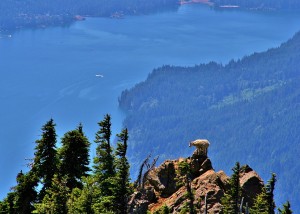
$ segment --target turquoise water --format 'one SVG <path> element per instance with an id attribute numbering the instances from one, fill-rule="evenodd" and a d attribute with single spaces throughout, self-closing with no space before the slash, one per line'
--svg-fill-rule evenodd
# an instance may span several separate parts
<path id="1" fill-rule="evenodd" d="M 9 37 L 5 35 L 0 35 L 0 97 L 1 101 L 0 110 L 0 171 L 6 176 L 0 176 L 0 199 L 4 196 L 15 183 L 15 176 L 22 168 L 25 172 L 27 162 L 23 159 L 33 157 L 34 141 L 39 138 L 41 126 L 52 117 L 57 122 L 57 131 L 60 138 L 67 131 L 75 128 L 81 121 L 91 142 L 98 127 L 97 122 L 101 120 L 105 113 L 111 113 L 113 120 L 114 133 L 120 131 L 124 115 L 118 109 L 118 97 L 122 91 L 145 79 L 152 69 L 167 64 L 189 66 L 205 62 L 214 61 L 225 63 L 233 58 L 237 59 L 245 55 L 265 50 L 272 47 L 276 47 L 294 35 L 300 28 L 300 14 L 292 13 L 276 13 L 237 11 L 215 11 L 203 5 L 184 5 L 177 11 L 145 16 L 129 17 L 122 19 L 96 18 L 89 18 L 85 21 L 76 23 L 69 27 L 60 27 L 32 30 L 22 30 Z M 93 150 L 90 157 L 95 156 Z"/>

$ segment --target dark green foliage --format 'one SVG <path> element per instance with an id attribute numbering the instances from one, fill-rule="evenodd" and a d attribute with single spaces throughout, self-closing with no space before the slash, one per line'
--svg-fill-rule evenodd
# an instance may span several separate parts
<path id="1" fill-rule="evenodd" d="M 274 200 L 274 193 L 276 178 L 276 176 L 273 172 L 271 178 L 269 181 L 268 180 L 266 187 L 268 203 L 269 206 L 268 211 L 269 214 L 275 214 L 275 208 L 276 206 Z"/>
<path id="2" fill-rule="evenodd" d="M 0 202 L 0 213 L 7 214 L 27 214 L 31 213 L 46 214 L 50 213 L 61 214 L 80 214 L 109 213 L 126 214 L 128 201 L 133 189 L 130 183 L 129 172 L 130 167 L 126 156 L 128 144 L 128 130 L 124 128 L 118 136 L 117 149 L 113 150 L 110 143 L 111 133 L 111 119 L 109 115 L 105 115 L 105 118 L 99 123 L 100 129 L 96 135 L 96 142 L 98 146 L 96 150 L 97 156 L 95 159 L 95 174 L 86 174 L 89 170 L 89 150 L 90 144 L 84 134 L 82 123 L 74 130 L 65 133 L 61 140 L 61 147 L 56 155 L 56 142 L 55 125 L 52 119 L 45 124 L 42 129 L 43 133 L 41 139 L 36 141 L 37 143 L 35 155 L 31 170 L 24 175 L 21 170 L 17 177 L 17 184 L 4 200 Z M 35 189 L 38 183 L 43 184 L 40 194 L 39 200 L 37 200 L 37 193 Z M 150 164 L 148 170 L 153 169 L 156 159 L 151 166 Z M 49 166 L 55 169 L 53 171 L 47 168 Z"/>
<path id="3" fill-rule="evenodd" d="M 71 190 L 76 187 L 82 188 L 82 185 L 80 181 L 82 176 L 86 176 L 88 171 L 90 170 L 88 166 L 89 164 L 89 148 L 90 144 L 88 140 L 84 135 L 79 125 L 79 129 L 67 132 L 63 137 L 61 143 L 62 143 L 62 147 L 59 152 L 59 157 L 61 161 L 59 171 L 61 176 L 67 176 L 67 187 Z"/>
<path id="4" fill-rule="evenodd" d="M 178 168 L 179 175 L 184 176 L 184 180 L 185 186 L 187 191 L 186 196 L 188 200 L 188 209 L 190 214 L 192 214 L 196 213 L 194 206 L 194 195 L 192 191 L 191 184 L 191 167 L 189 163 L 186 160 L 179 163 Z"/>
<path id="5" fill-rule="evenodd" d="M 0 213 L 3 214 L 15 214 L 16 212 L 14 205 L 15 201 L 15 197 L 16 193 L 15 192 L 12 192 L 8 193 L 6 198 L 2 201 L 0 203 Z"/>
<path id="6" fill-rule="evenodd" d="M 293 212 L 291 209 L 291 207 L 289 201 L 288 201 L 283 205 L 283 209 L 281 209 L 279 208 L 278 210 L 280 214 L 292 214 Z"/>
<path id="7" fill-rule="evenodd" d="M 96 150 L 96 156 L 94 159 L 94 171 L 99 187 L 99 191 L 98 195 L 99 201 L 97 205 L 97 209 L 103 212 L 103 210 L 108 211 L 113 210 L 114 208 L 115 195 L 113 194 L 115 186 L 114 178 L 116 174 L 115 167 L 114 159 L 113 150 L 110 143 L 111 133 L 111 117 L 107 114 L 102 121 L 97 124 L 101 127 L 100 128 L 96 135 L 95 143 L 98 143 Z"/>
<path id="8" fill-rule="evenodd" d="M 128 131 L 127 129 L 123 129 L 121 133 L 118 135 L 119 139 L 120 142 L 118 142 L 116 152 L 116 156 L 118 157 L 116 161 L 116 175 L 115 179 L 116 185 L 114 192 L 115 196 L 115 213 L 122 214 L 126 214 L 127 212 L 127 206 L 129 199 L 129 197 L 132 192 L 131 187 L 130 189 L 129 174 L 129 169 L 130 167 L 128 161 L 126 157 L 128 137 Z"/>
<path id="9" fill-rule="evenodd" d="M 274 214 L 275 212 L 274 192 L 276 179 L 276 176 L 273 172 L 271 178 L 263 188 L 261 193 L 257 196 L 254 202 L 254 204 L 251 210 L 251 213 L 258 214 L 262 213 L 263 214 Z"/>
<path id="10" fill-rule="evenodd" d="M 100 130 L 97 134 L 96 138 L 100 144 L 104 143 L 105 146 L 101 148 L 104 153 L 97 154 L 111 154 L 105 157 L 113 157 L 112 168 L 105 169 L 103 166 L 108 166 L 101 162 L 97 162 L 98 166 L 102 166 L 95 170 L 95 174 L 87 175 L 88 154 L 89 143 L 84 135 L 81 123 L 77 129 L 66 133 L 62 139 L 62 147 L 59 151 L 59 156 L 61 160 L 60 166 L 52 177 L 51 183 L 45 191 L 44 197 L 37 201 L 37 193 L 35 189 L 39 179 L 37 172 L 42 173 L 36 169 L 42 169 L 41 161 L 37 161 L 32 170 L 25 174 L 21 171 L 17 177 L 17 184 L 4 200 L 0 202 L 0 214 L 27 214 L 31 213 L 44 214 L 54 213 L 57 214 L 84 214 L 109 213 L 124 214 L 128 213 L 127 206 L 129 197 L 132 192 L 132 186 L 129 181 L 129 164 L 126 156 L 128 144 L 128 130 L 124 128 L 118 136 L 117 149 L 113 150 L 110 146 L 111 127 L 110 116 L 106 115 L 103 121 L 99 122 Z M 194 194 L 191 187 L 191 169 L 189 161 L 185 161 L 181 161 L 178 166 L 178 181 L 182 181 L 182 185 L 185 185 L 187 192 L 179 203 L 185 201 L 179 213 L 196 213 L 200 207 L 194 207 Z M 275 205 L 273 198 L 276 179 L 275 173 L 271 178 L 256 199 L 251 211 L 254 214 L 270 214 Z M 240 197 L 239 177 L 240 167 L 238 162 L 233 169 L 233 174 L 229 182 L 230 189 L 226 192 L 224 199 L 224 208 L 223 213 L 228 213 L 232 214 L 237 213 Z M 140 180 L 141 186 L 138 190 L 141 190 L 142 197 L 144 197 L 143 184 L 149 172 L 155 165 L 158 158 L 155 158 L 151 164 L 149 163 L 150 155 L 142 163 Z M 164 205 L 162 208 L 154 213 L 163 214 L 172 213 L 168 206 Z M 280 213 L 287 214 L 291 213 L 289 201 L 282 210 L 278 209 Z M 51 139 L 44 133 L 43 138 L 38 142 L 42 143 L 47 139 Z M 97 159 L 105 162 L 107 160 L 102 157 Z M 51 130 L 54 130 L 53 121 L 52 120 Z M 55 138 L 55 132 L 51 132 L 54 140 Z M 70 161 L 73 166 L 66 164 Z M 35 156 L 35 160 L 42 160 Z"/>
<path id="11" fill-rule="evenodd" d="M 68 212 L 67 204 L 68 196 L 69 192 L 70 194 L 70 190 L 67 185 L 67 177 L 59 177 L 56 173 L 52 179 L 52 183 L 50 188 L 46 190 L 46 194 L 42 201 L 39 203 L 35 204 L 35 209 L 34 213 L 41 214 L 55 213 L 56 214 L 67 214 Z"/>
<path id="12" fill-rule="evenodd" d="M 67 203 L 68 205 L 68 213 L 73 214 L 85 214 L 83 213 L 90 214 L 94 214 L 95 212 L 93 205 L 95 202 L 95 193 L 97 186 L 95 180 L 93 176 L 89 176 L 84 178 L 83 179 L 83 187 L 82 189 L 76 188 L 73 189 L 71 195 L 70 195 Z"/>
<path id="13" fill-rule="evenodd" d="M 14 30 L 21 27 L 34 27 L 71 24 L 75 19 L 76 15 L 88 16 L 109 17 L 115 14 L 128 15 L 136 15 L 156 12 L 162 10 L 170 10 L 177 9 L 179 5 L 177 0 L 121 0 L 123 1 L 117 0 L 63 0 L 65 1 L 57 0 L 0 0 L 0 30 Z"/>
<path id="14" fill-rule="evenodd" d="M 9 205 L 5 199 L 2 201 L 0 201 L 0 214 L 10 214 L 11 212 L 10 213 L 10 209 Z"/>
<path id="15" fill-rule="evenodd" d="M 256 214 L 269 214 L 268 211 L 269 210 L 268 197 L 267 192 L 265 187 L 263 187 L 262 191 L 256 198 L 254 202 L 254 204 L 252 208 L 251 209 L 251 213 Z"/>
<path id="16" fill-rule="evenodd" d="M 56 146 L 56 137 L 57 137 L 55 128 L 56 124 L 54 122 L 51 118 L 42 128 L 42 134 L 41 139 L 36 141 L 35 154 L 32 171 L 39 178 L 42 185 L 42 188 L 39 193 L 39 198 L 41 199 L 45 196 L 46 190 L 51 187 L 52 179 L 55 173 L 57 173 L 58 163 L 57 153 Z"/>
<path id="17" fill-rule="evenodd" d="M 31 172 L 24 174 L 23 175 L 22 170 L 17 176 L 17 186 L 14 187 L 14 193 L 15 191 L 14 198 L 14 209 L 16 213 L 21 214 L 27 214 L 31 213 L 34 209 L 33 204 L 35 201 L 37 197 L 37 193 L 35 189 L 35 188 L 37 184 L 37 177 Z"/>
<path id="18" fill-rule="evenodd" d="M 224 196 L 221 201 L 222 201 L 223 208 L 222 206 L 222 212 L 225 214 L 238 214 L 239 212 L 239 204 L 241 200 L 241 191 L 239 179 L 240 167 L 240 165 L 238 161 L 235 165 L 236 166 L 232 169 L 233 173 L 229 180 L 229 189 L 226 191 Z"/>
<path id="19" fill-rule="evenodd" d="M 114 159 L 110 142 L 111 134 L 111 119 L 110 115 L 107 114 L 103 120 L 98 123 L 100 127 L 99 131 L 96 133 L 95 142 L 96 143 L 98 144 L 96 150 L 96 156 L 94 159 L 94 164 L 95 174 L 100 177 L 98 178 L 103 180 L 110 177 L 111 177 L 115 175 L 115 167 L 113 163 Z"/>
<path id="20" fill-rule="evenodd" d="M 200 138 L 208 138 L 212 143 L 209 149 L 211 156 L 215 163 L 214 168 L 229 171 L 229 166 L 234 164 L 235 160 L 251 164 L 264 178 L 268 178 L 268 172 L 273 171 L 282 178 L 278 181 L 277 190 L 281 193 L 276 199 L 283 200 L 290 198 L 293 205 L 298 206 L 296 199 L 300 190 L 300 180 L 298 179 L 300 170 L 300 163 L 297 158 L 300 151 L 298 144 L 300 140 L 300 128 L 299 124 L 300 112 L 299 104 L 300 94 L 299 82 L 300 54 L 300 32 L 292 39 L 278 47 L 262 53 L 257 53 L 239 60 L 230 62 L 226 65 L 214 63 L 203 64 L 192 67 L 164 66 L 153 71 L 148 77 L 146 81 L 138 84 L 132 89 L 123 92 L 120 99 L 120 106 L 128 113 L 124 123 L 131 134 L 130 141 L 134 151 L 129 147 L 130 158 L 134 164 L 143 159 L 152 149 L 154 154 L 158 154 L 170 159 L 180 156 L 187 156 L 192 152 L 187 145 L 189 141 Z M 138 170 L 138 165 L 132 165 L 131 169 Z"/>

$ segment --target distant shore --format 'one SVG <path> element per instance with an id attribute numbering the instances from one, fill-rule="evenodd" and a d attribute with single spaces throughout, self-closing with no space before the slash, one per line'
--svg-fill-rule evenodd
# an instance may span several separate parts
<path id="1" fill-rule="evenodd" d="M 181 5 L 190 4 L 205 4 L 211 6 L 215 6 L 215 4 L 209 0 L 181 0 L 179 4 Z M 222 8 L 226 9 L 235 8 L 240 8 L 240 6 L 238 5 L 218 5 L 217 8 Z"/>
<path id="2" fill-rule="evenodd" d="M 178 0 L 154 0 L 150 1 L 146 0 L 126 0 L 126 4 L 119 4 L 118 0 L 112 0 L 108 1 L 102 0 L 91 0 L 87 2 L 86 1 L 76 0 L 73 3 L 69 1 L 49 0 L 44 0 L 42 5 L 40 1 L 30 0 L 25 4 L 23 1 L 15 0 L 2 0 L 0 3 L 0 34 L 5 35 L 9 35 L 18 30 L 27 29 L 46 28 L 52 26 L 67 26 L 77 21 L 83 21 L 87 17 L 104 17 L 120 19 L 125 16 L 150 14 L 164 11 L 177 10 L 179 6 L 178 4 Z M 61 2 L 59 7 L 57 2 Z"/>
<path id="3" fill-rule="evenodd" d="M 191 0 L 185 1 L 187 0 L 181 0 L 179 4 L 181 5 L 188 4 L 206 4 L 212 6 L 215 4 L 213 3 L 208 0 Z"/>

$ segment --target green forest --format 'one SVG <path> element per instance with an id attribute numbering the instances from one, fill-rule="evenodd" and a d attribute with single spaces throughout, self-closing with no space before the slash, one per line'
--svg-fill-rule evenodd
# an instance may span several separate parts
<path id="1" fill-rule="evenodd" d="M 172 10 L 177 9 L 179 5 L 177 0 L 125 0 L 123 1 L 115 0 L 40 0 L 0 0 L 0 33 L 4 31 L 13 30 L 30 27 L 30 28 L 43 27 L 55 25 L 66 25 L 75 21 L 76 15 L 87 17 L 110 17 L 118 13 L 117 17 L 125 15 L 138 15 L 152 13 L 167 10 Z"/>
<path id="2" fill-rule="evenodd" d="M 50 119 L 41 128 L 41 137 L 36 142 L 34 157 L 28 164 L 29 171 L 25 172 L 21 171 L 16 176 L 16 184 L 0 203 L 0 213 L 7 214 L 28 214 L 32 213 L 45 214 L 57 213 L 64 214 L 89 214 L 112 213 L 121 214 L 142 212 L 129 211 L 130 199 L 133 192 L 140 195 L 146 194 L 144 187 L 145 178 L 155 165 L 157 157 L 150 167 L 149 155 L 141 165 L 139 175 L 136 182 L 130 182 L 129 170 L 130 166 L 127 157 L 127 151 L 129 136 L 127 128 L 123 129 L 117 136 L 118 140 L 114 147 L 111 141 L 111 116 L 107 114 L 102 121 L 98 122 L 99 130 L 95 133 L 96 154 L 91 167 L 89 153 L 91 144 L 85 135 L 82 124 L 78 125 L 75 129 L 67 132 L 62 137 L 58 147 L 57 137 L 54 120 Z M 240 184 L 239 175 L 242 169 L 237 161 L 233 169 L 233 173 L 228 182 L 228 187 L 222 199 L 222 214 L 239 214 L 242 191 Z M 274 192 L 276 179 L 276 175 L 272 173 L 272 178 L 262 187 L 262 191 L 257 195 L 251 208 L 251 214 L 275 214 Z M 189 187 L 191 182 L 188 178 L 190 166 L 187 162 L 181 162 L 177 173 L 187 179 L 178 180 L 178 185 L 184 185 Z M 193 193 L 190 188 L 186 189 L 190 203 L 189 209 L 183 209 L 181 213 L 196 214 L 193 203 L 194 199 Z M 292 213 L 291 206 L 288 200 L 282 208 L 278 208 L 278 213 L 283 214 Z M 165 206 L 153 213 L 162 214 L 172 213 L 172 210 Z M 148 170 L 144 172 L 144 166 L 147 166 Z M 147 210 L 145 214 L 151 213 Z"/>
<path id="3" fill-rule="evenodd" d="M 282 202 L 288 197 L 300 210 L 297 200 L 300 189 L 299 173 L 300 169 L 299 156 L 300 128 L 299 124 L 300 116 L 300 90 L 299 86 L 300 50 L 300 33 L 297 33 L 294 37 L 279 47 L 274 48 L 262 53 L 255 53 L 251 55 L 224 65 L 213 62 L 192 67 L 183 67 L 167 65 L 156 69 L 148 76 L 147 80 L 138 84 L 130 90 L 124 90 L 119 99 L 120 106 L 127 114 L 124 124 L 130 132 L 131 142 L 129 149 L 129 154 L 133 167 L 137 167 L 139 159 L 150 151 L 164 158 L 172 158 L 189 153 L 188 142 L 200 138 L 205 138 L 211 141 L 210 157 L 214 158 L 215 168 L 228 170 L 228 166 L 232 166 L 237 160 L 243 163 L 249 163 L 265 178 L 269 177 L 267 173 L 274 171 L 278 176 L 278 184 L 277 189 L 280 194 L 277 199 Z"/>
<path id="4" fill-rule="evenodd" d="M 126 0 L 122 1 L 116 0 L 66 0 L 62 1 L 58 0 L 0 0 L 0 33 L 3 33 L 25 28 L 44 28 L 50 26 L 60 26 L 69 25 L 77 19 L 80 19 L 84 17 L 108 17 L 121 18 L 125 15 L 139 15 L 172 10 L 176 10 L 180 7 L 179 0 Z M 215 8 L 224 5 L 237 5 L 243 8 L 251 9 L 294 10 L 298 10 L 300 7 L 300 2 L 296 0 L 252 0 L 248 1 L 244 0 L 211 0 Z"/>

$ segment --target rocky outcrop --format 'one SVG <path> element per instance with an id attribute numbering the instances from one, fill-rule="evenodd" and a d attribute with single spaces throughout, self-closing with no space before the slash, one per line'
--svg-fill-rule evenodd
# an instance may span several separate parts
<path id="1" fill-rule="evenodd" d="M 191 173 L 190 171 L 191 188 L 194 194 L 194 206 L 198 213 L 204 213 L 205 203 L 205 196 L 207 199 L 207 205 L 208 213 L 220 213 L 221 209 L 221 199 L 228 188 L 228 180 L 229 178 L 223 171 L 215 172 L 213 168 L 210 160 L 207 156 L 199 155 L 195 152 L 191 157 L 185 159 L 181 158 L 177 160 L 167 160 L 158 167 L 155 168 L 148 173 L 145 183 L 145 188 L 132 196 L 130 203 L 130 213 L 146 213 L 148 209 L 152 213 L 159 209 L 165 205 L 168 206 L 172 213 L 179 213 L 185 208 L 188 201 L 186 194 L 187 190 L 184 184 L 183 186 L 184 177 L 179 175 L 178 168 L 180 162 L 185 161 L 190 165 Z M 263 184 L 262 180 L 256 172 L 247 165 L 241 168 L 240 181 L 244 199 L 246 201 L 251 205 L 253 203 L 253 199 L 261 190 Z"/>
<path id="2" fill-rule="evenodd" d="M 129 213 L 142 214 L 143 214 L 147 213 L 148 207 L 150 203 L 153 203 L 157 201 L 156 199 L 157 199 L 154 192 L 154 189 L 150 187 L 148 187 L 143 190 L 140 190 L 136 192 L 132 195 L 130 200 L 128 209 Z"/>
<path id="3" fill-rule="evenodd" d="M 251 168 L 247 165 L 241 167 L 240 176 L 240 183 L 242 190 L 242 194 L 244 198 L 245 201 L 248 202 L 249 206 L 252 206 L 253 204 L 253 200 L 256 196 L 257 195 L 261 193 L 263 185 L 264 185 L 262 180 L 258 174 Z"/>

